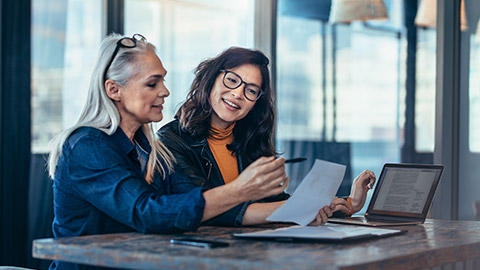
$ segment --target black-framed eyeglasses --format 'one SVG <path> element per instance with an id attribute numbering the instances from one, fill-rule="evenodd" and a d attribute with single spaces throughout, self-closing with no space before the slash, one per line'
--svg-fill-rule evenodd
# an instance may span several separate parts
<path id="1" fill-rule="evenodd" d="M 131 38 L 129 37 L 124 37 L 118 40 L 116 44 L 116 47 L 113 53 L 111 58 L 106 67 L 103 76 L 103 81 L 106 81 L 106 76 L 107 72 L 120 48 L 120 47 L 125 48 L 133 48 L 137 46 L 137 40 L 144 41 L 145 43 L 146 39 L 143 35 L 139 34 L 134 34 Z"/>
<path id="2" fill-rule="evenodd" d="M 262 89 L 258 86 L 257 85 L 244 82 L 241 77 L 237 74 L 231 71 L 225 70 L 221 70 L 219 71 L 224 72 L 223 81 L 224 86 L 232 90 L 239 88 L 242 84 L 246 84 L 243 90 L 244 97 L 251 101 L 255 101 L 259 99 L 262 95 L 263 93 L 263 89 Z"/>

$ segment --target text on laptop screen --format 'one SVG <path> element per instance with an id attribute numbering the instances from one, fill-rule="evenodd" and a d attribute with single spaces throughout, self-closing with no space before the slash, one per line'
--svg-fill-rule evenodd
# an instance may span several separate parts
<path id="1" fill-rule="evenodd" d="M 373 208 L 373 210 L 389 211 L 413 213 L 422 213 L 423 210 L 430 191 L 438 173 L 438 170 L 432 169 L 420 169 L 416 170 L 401 168 L 386 168 L 385 175 Z"/>

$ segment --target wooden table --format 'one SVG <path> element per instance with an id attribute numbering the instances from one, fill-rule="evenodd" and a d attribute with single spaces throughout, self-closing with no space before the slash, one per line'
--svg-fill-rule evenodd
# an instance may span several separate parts
<path id="1" fill-rule="evenodd" d="M 265 225 L 257 227 L 232 228 L 220 227 L 201 227 L 198 232 L 179 235 L 146 235 L 138 233 L 128 233 L 77 237 L 58 239 L 45 239 L 35 240 L 33 244 L 33 257 L 38 258 L 121 268 L 144 269 L 313 269 L 423 269 L 446 265 L 452 269 L 480 269 L 480 221 L 461 221 L 427 220 L 425 224 L 397 227 L 392 228 L 409 230 L 404 234 L 387 238 L 337 244 L 325 243 L 301 243 L 243 240 L 233 238 L 230 234 L 238 232 L 251 232 L 278 225 Z M 169 244 L 170 239 L 187 235 L 194 235 L 200 238 L 230 242 L 230 247 L 212 249 L 173 245 Z"/>

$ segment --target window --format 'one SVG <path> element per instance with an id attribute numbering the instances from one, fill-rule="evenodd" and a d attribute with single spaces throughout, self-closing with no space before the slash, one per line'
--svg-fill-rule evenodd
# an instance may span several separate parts
<path id="1" fill-rule="evenodd" d="M 310 160 L 304 164 L 287 165 L 288 174 L 292 179 L 287 190 L 292 192 L 317 158 L 323 159 L 347 165 L 347 172 L 337 195 L 349 195 L 352 179 L 367 168 L 379 175 L 384 162 L 402 162 L 402 152 L 407 140 L 415 142 L 415 147 L 406 151 L 432 153 L 434 141 L 435 105 L 435 34 L 435 30 L 422 29 L 416 54 L 417 58 L 408 58 L 408 42 L 406 18 L 413 21 L 415 14 L 405 14 L 407 2 L 399 0 L 384 0 L 388 11 L 388 20 L 353 21 L 347 24 L 333 23 L 329 19 L 330 5 L 315 2 L 280 0 L 277 24 L 277 99 L 279 116 L 277 134 L 277 144 L 287 157 L 303 155 Z M 406 131 L 406 113 L 407 107 L 406 98 L 409 88 L 415 94 L 415 119 L 411 119 L 415 130 L 413 139 Z M 407 77 L 420 79 L 407 87 Z M 412 63 L 418 70 L 408 68 Z M 412 44 L 417 45 L 415 39 Z"/>
<path id="2" fill-rule="evenodd" d="M 415 92 L 415 150 L 418 152 L 433 152 L 434 148 L 435 116 L 436 62 L 436 28 L 417 28 L 417 35 L 416 69 Z"/>
<path id="3" fill-rule="evenodd" d="M 32 0 L 32 141 L 32 153 L 48 153 L 48 144 L 51 139 L 65 129 L 73 125 L 77 119 L 84 105 L 89 85 L 90 75 L 93 68 L 98 48 L 102 35 L 102 5 L 102 1 L 94 0 Z"/>
<path id="4" fill-rule="evenodd" d="M 480 79 L 480 27 L 476 26 L 478 27 L 471 32 L 476 31 L 471 35 L 470 42 L 470 61 L 469 84 L 469 98 L 468 96 L 469 104 L 469 148 L 471 152 L 480 153 Z"/>
<path id="5" fill-rule="evenodd" d="M 466 17 L 469 27 L 460 32 L 460 64 L 459 68 L 460 74 L 459 106 L 460 118 L 458 122 L 459 131 L 458 189 L 458 218 L 462 220 L 480 220 L 480 195 L 477 193 L 480 188 L 480 182 L 478 176 L 480 172 L 479 166 L 480 162 L 480 61 L 480 31 L 479 22 L 480 2 L 472 0 L 465 0 L 466 13 Z"/>
<path id="6" fill-rule="evenodd" d="M 186 0 L 178 1 L 166 0 L 162 1 L 144 0 L 125 0 L 125 7 L 125 30 L 127 36 L 136 33 L 141 33 L 151 42 L 156 45 L 158 54 L 168 72 L 166 79 L 166 84 L 172 94 L 165 101 L 164 118 L 159 125 L 163 125 L 172 119 L 179 107 L 183 102 L 194 78 L 193 70 L 201 61 L 214 56 L 231 46 L 253 47 L 254 27 L 254 0 L 232 2 L 219 0 Z"/>

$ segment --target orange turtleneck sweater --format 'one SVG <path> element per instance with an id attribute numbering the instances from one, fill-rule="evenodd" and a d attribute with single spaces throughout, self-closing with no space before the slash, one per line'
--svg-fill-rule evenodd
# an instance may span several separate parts
<path id="1" fill-rule="evenodd" d="M 238 169 L 237 158 L 231 151 L 226 148 L 228 144 L 232 143 L 233 139 L 233 130 L 235 122 L 225 129 L 221 129 L 213 125 L 211 127 L 210 131 L 210 135 L 207 139 L 210 148 L 219 167 L 221 173 L 224 180 L 225 184 L 230 182 L 237 178 L 239 174 Z"/>

